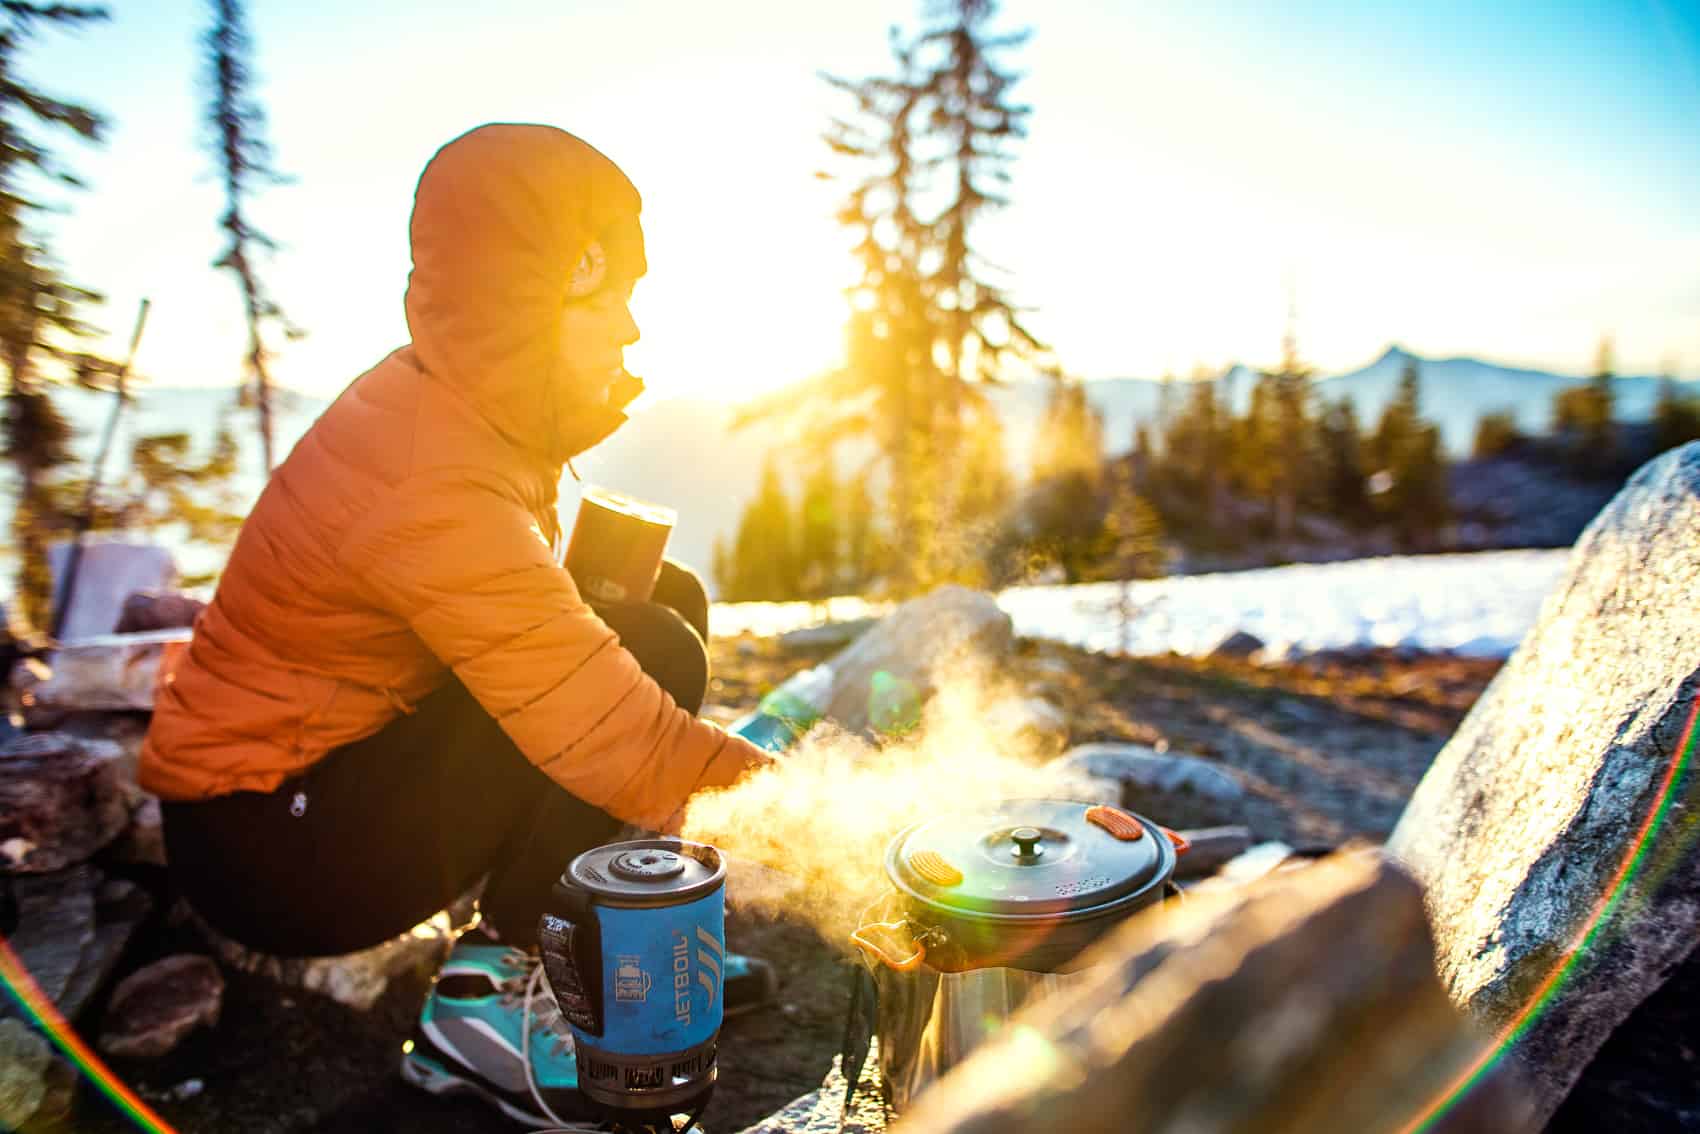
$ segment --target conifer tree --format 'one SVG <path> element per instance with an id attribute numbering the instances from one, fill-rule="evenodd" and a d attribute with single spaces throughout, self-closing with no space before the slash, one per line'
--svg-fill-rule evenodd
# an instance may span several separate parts
<path id="1" fill-rule="evenodd" d="M 1284 338 L 1281 365 L 1263 376 L 1268 383 L 1266 414 L 1261 447 L 1263 458 L 1269 462 L 1270 499 L 1274 512 L 1274 533 L 1277 539 L 1289 539 L 1293 536 L 1299 502 L 1311 485 L 1314 472 L 1312 422 L 1310 403 L 1311 385 L 1314 370 L 1300 360 L 1295 335 L 1289 330 Z"/>
<path id="2" fill-rule="evenodd" d="M 1682 395 L 1678 389 L 1673 375 L 1668 372 L 1661 377 L 1658 396 L 1653 413 L 1654 438 L 1657 451 L 1663 452 L 1695 440 L 1700 440 L 1700 398 Z"/>
<path id="3" fill-rule="evenodd" d="M 249 209 L 252 196 L 261 185 L 283 183 L 286 179 L 273 168 L 271 147 L 265 139 L 265 113 L 253 94 L 252 42 L 247 30 L 243 0 L 208 0 L 214 22 L 203 37 L 209 100 L 205 117 L 225 190 L 226 208 L 220 220 L 229 242 L 214 267 L 229 269 L 239 282 L 248 332 L 246 363 L 253 385 L 244 387 L 242 403 L 257 409 L 265 474 L 274 468 L 274 415 L 277 393 L 270 375 L 266 328 L 279 323 L 286 338 L 296 338 L 302 333 L 287 319 L 260 279 L 256 259 L 262 251 L 276 251 L 276 242 L 253 223 Z"/>
<path id="4" fill-rule="evenodd" d="M 813 600 L 833 595 L 840 578 L 842 529 L 840 491 L 831 459 L 818 457 L 803 486 L 797 520 L 797 575 L 802 596 Z"/>
<path id="5" fill-rule="evenodd" d="M 1472 457 L 1477 460 L 1493 459 L 1506 453 L 1518 444 L 1522 439 L 1514 414 L 1508 410 L 1488 413 L 1479 418 L 1472 445 Z"/>
<path id="6" fill-rule="evenodd" d="M 785 601 L 802 597 L 798 567 L 797 539 L 793 507 L 785 491 L 776 460 L 770 455 L 765 463 L 758 493 L 745 507 L 730 550 L 721 545 L 715 555 L 715 577 L 725 601 Z"/>
<path id="7" fill-rule="evenodd" d="M 1053 374 L 1048 403 L 1036 439 L 1033 463 L 1034 479 L 1024 520 L 1031 552 L 1062 566 L 1068 582 L 1078 582 L 1092 570 L 1105 551 L 1104 461 L 1101 417 L 1088 400 L 1083 383 Z"/>
<path id="8" fill-rule="evenodd" d="M 965 585 L 983 586 L 999 572 L 999 565 L 988 560 L 995 557 L 999 534 L 1008 519 L 1015 488 L 1006 455 L 1003 424 L 992 404 L 976 393 L 972 401 L 961 461 L 960 488 L 955 506 L 957 538 L 965 544 L 953 558 L 956 562 L 955 580 Z"/>
<path id="9" fill-rule="evenodd" d="M 1580 474 L 1591 476 L 1610 474 L 1616 463 L 1614 414 L 1615 408 L 1613 346 L 1609 336 L 1601 338 L 1594 370 L 1586 385 L 1565 388 L 1556 395 L 1553 404 L 1553 426 L 1563 443 L 1572 469 Z"/>
<path id="10" fill-rule="evenodd" d="M 1186 385 L 1185 400 L 1171 420 L 1164 437 L 1161 462 L 1162 480 L 1171 483 L 1182 497 L 1190 528 L 1202 528 L 1205 533 L 1213 533 L 1218 528 L 1234 442 L 1233 425 L 1217 394 L 1216 383 L 1200 369 Z"/>
<path id="11" fill-rule="evenodd" d="M 1164 574 L 1166 563 L 1163 526 L 1157 511 L 1137 487 L 1134 463 L 1130 460 L 1113 461 L 1106 477 L 1108 485 L 1101 561 L 1097 572 L 1101 577 L 1120 579 L 1157 577 Z"/>
<path id="12" fill-rule="evenodd" d="M 63 376 L 91 377 L 106 368 L 97 358 L 76 349 L 76 342 L 95 333 L 83 313 L 101 297 L 62 278 L 44 235 L 31 227 L 30 216 L 52 205 L 37 194 L 50 185 L 79 188 L 81 181 L 59 161 L 42 132 L 56 131 L 93 144 L 104 139 L 105 119 L 91 108 L 49 95 L 29 81 L 20 62 L 25 43 L 42 30 L 75 30 L 108 17 L 104 7 L 9 0 L 0 6 L 0 361 L 6 381 L 3 454 L 16 476 L 16 503 L 12 523 L 13 544 L 20 556 L 16 592 L 28 622 L 43 629 L 49 624 L 52 582 L 45 549 L 52 534 L 69 528 L 72 510 L 59 472 L 72 461 L 71 428 L 49 398 L 49 384 Z"/>
<path id="13" fill-rule="evenodd" d="M 824 138 L 839 164 L 829 174 L 849 189 L 837 220 L 854 234 L 861 278 L 851 290 L 844 368 L 810 383 L 783 408 L 813 419 L 797 433 L 807 443 L 872 438 L 883 466 L 892 556 L 886 578 L 900 592 L 971 576 L 980 557 L 973 532 L 988 495 L 969 471 L 991 467 L 982 430 L 989 419 L 974 382 L 998 376 L 1000 358 L 1038 348 L 1009 298 L 973 249 L 976 220 L 1004 202 L 1001 186 L 1008 178 L 1008 144 L 1023 136 L 1026 111 L 1007 97 L 1015 78 L 994 56 L 1019 44 L 1024 36 L 993 37 L 986 28 L 995 6 L 988 0 L 956 0 L 935 8 L 936 20 L 913 39 L 892 31 L 893 74 L 856 80 L 822 76 L 853 103 L 854 114 L 833 120 Z"/>
<path id="14" fill-rule="evenodd" d="M 1403 367 L 1396 395 L 1385 408 L 1371 443 L 1373 462 L 1378 469 L 1377 482 L 1385 487 L 1377 498 L 1377 508 L 1398 534 L 1403 547 L 1418 550 L 1429 545 L 1450 516 L 1447 468 L 1438 428 L 1422 419 L 1420 405 L 1420 371 L 1414 359 Z"/>
<path id="15" fill-rule="evenodd" d="M 1029 356 L 1043 348 L 1022 324 L 1019 312 L 1004 289 L 989 280 L 986 262 L 972 250 L 971 231 L 982 216 L 1009 203 L 1000 187 L 1008 183 L 1012 156 L 1006 144 L 1024 138 L 1030 108 L 1011 101 L 1011 90 L 1021 76 L 1001 65 L 996 56 L 1027 41 L 1029 31 L 994 36 L 988 26 L 996 10 L 995 0 L 946 0 L 935 7 L 942 18 L 919 39 L 917 56 L 928 60 L 918 79 L 927 136 L 940 144 L 926 161 L 927 169 L 947 173 L 949 200 L 928 225 L 938 263 L 931 276 L 931 302 L 941 311 L 947 375 L 960 382 L 970 377 L 969 363 L 981 379 L 998 380 L 998 362 L 1006 352 Z"/>
<path id="16" fill-rule="evenodd" d="M 1367 518 L 1367 477 L 1364 467 L 1362 438 L 1354 406 L 1349 397 L 1343 396 L 1327 405 L 1318 425 L 1322 465 L 1322 490 L 1328 513 L 1346 523 L 1356 526 Z"/>
<path id="17" fill-rule="evenodd" d="M 849 593 L 858 593 L 867 589 L 887 571 L 886 554 L 876 517 L 874 498 L 869 488 L 866 470 L 847 479 L 842 489 L 844 498 L 843 583 Z"/>

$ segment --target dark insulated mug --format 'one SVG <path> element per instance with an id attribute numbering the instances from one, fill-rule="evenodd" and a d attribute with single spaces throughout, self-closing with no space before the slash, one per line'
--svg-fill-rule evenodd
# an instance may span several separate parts
<path id="1" fill-rule="evenodd" d="M 599 487 L 587 486 L 583 492 L 566 552 L 564 563 L 587 600 L 606 602 L 646 602 L 652 596 L 670 534 L 678 517 L 673 509 Z"/>
<path id="2" fill-rule="evenodd" d="M 715 847 L 674 838 L 614 843 L 576 856 L 555 886 L 555 903 L 540 921 L 541 950 L 548 984 L 574 1030 L 581 1091 L 592 1101 L 623 1117 L 655 1117 L 695 1110 L 705 1103 L 716 1079 L 716 1041 L 723 1018 L 724 916 L 725 865 Z"/>

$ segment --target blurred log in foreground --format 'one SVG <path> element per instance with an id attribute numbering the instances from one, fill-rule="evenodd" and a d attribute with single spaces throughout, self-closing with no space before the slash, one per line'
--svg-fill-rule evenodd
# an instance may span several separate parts
<path id="1" fill-rule="evenodd" d="M 1434 949 L 1417 885 L 1375 850 L 1353 849 L 1238 890 L 1191 898 L 1176 913 L 1139 917 L 1094 949 L 1095 977 L 1019 1015 L 997 1043 L 981 1050 L 919 1100 L 898 1129 L 956 1134 L 1063 1134 L 1296 1134 L 1437 1131 L 1509 1134 L 1530 1129 L 1514 1086 L 1491 1076 L 1428 1126 L 1422 1117 L 1469 1069 L 1483 1047 L 1448 1000 L 1435 974 Z"/>

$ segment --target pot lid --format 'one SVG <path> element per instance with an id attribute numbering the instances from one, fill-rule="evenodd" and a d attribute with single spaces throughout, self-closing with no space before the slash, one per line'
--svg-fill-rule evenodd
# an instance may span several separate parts
<path id="1" fill-rule="evenodd" d="M 723 882 L 726 870 L 716 848 L 679 839 L 654 839 L 622 842 L 598 847 L 578 855 L 570 864 L 565 878 L 609 904 L 646 906 L 682 904 L 711 891 Z"/>
<path id="2" fill-rule="evenodd" d="M 898 835 L 888 847 L 886 869 L 899 889 L 931 905 L 967 915 L 1056 915 L 1102 907 L 1165 878 L 1173 869 L 1176 852 L 1158 825 L 1120 809 L 1067 801 L 1027 799 L 1003 801 L 921 822 Z"/>

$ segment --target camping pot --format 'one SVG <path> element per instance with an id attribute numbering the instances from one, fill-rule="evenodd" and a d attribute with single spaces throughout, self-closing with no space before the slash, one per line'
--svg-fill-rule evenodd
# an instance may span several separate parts
<path id="1" fill-rule="evenodd" d="M 1186 840 L 1148 819 L 1117 808 L 1058 800 L 1007 800 L 925 821 L 902 830 L 887 847 L 885 866 L 894 891 L 868 911 L 852 937 L 875 981 L 880 1067 L 889 1102 L 898 1111 L 990 1036 L 1021 1006 L 1087 976 L 1074 962 L 1080 951 L 1139 910 L 1160 905 L 1179 892 L 1169 882 Z"/>
<path id="2" fill-rule="evenodd" d="M 675 838 L 616 842 L 576 856 L 554 888 L 554 901 L 539 923 L 540 948 L 549 987 L 573 1028 L 581 1092 L 615 1118 L 641 1122 L 700 1109 L 716 1081 L 716 1045 L 723 1016 L 724 912 L 725 864 L 716 848 Z"/>

